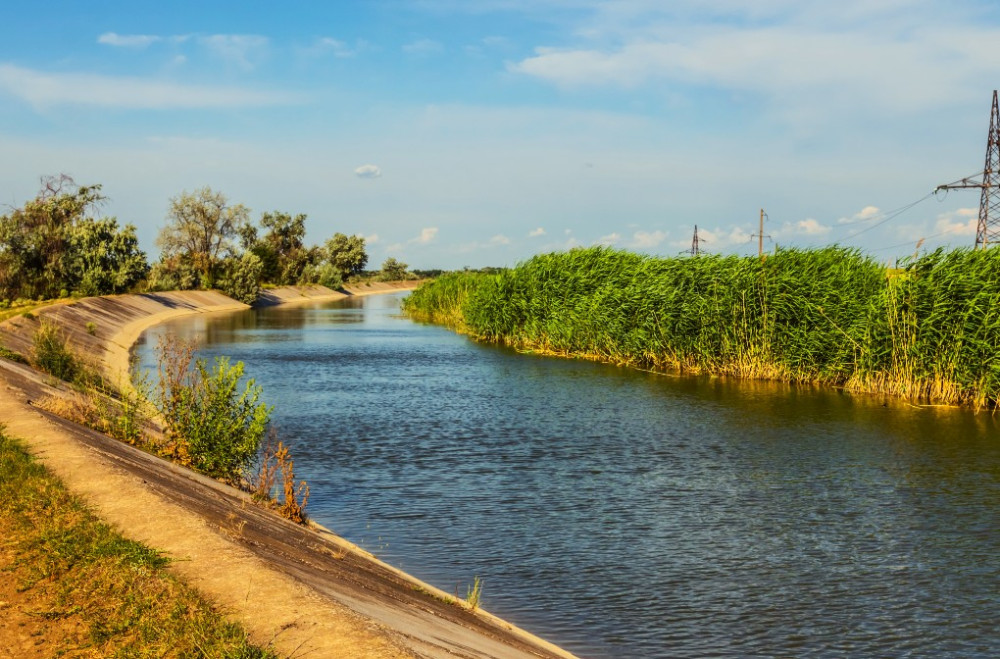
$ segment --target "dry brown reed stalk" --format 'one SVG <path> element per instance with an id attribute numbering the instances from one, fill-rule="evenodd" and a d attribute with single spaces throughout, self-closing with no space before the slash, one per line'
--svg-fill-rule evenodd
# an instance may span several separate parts
<path id="1" fill-rule="evenodd" d="M 306 481 L 295 482 L 294 465 L 290 450 L 277 437 L 277 432 L 273 428 L 269 431 L 267 440 L 258 457 L 256 469 L 247 484 L 253 501 L 273 508 L 282 516 L 298 524 L 306 524 L 307 518 L 305 511 L 310 491 Z M 280 475 L 282 501 L 278 501 L 275 494 L 277 487 Z"/>
<path id="2" fill-rule="evenodd" d="M 283 501 L 277 510 L 281 515 L 294 522 L 301 524 L 306 524 L 305 508 L 309 495 L 309 488 L 305 481 L 300 481 L 296 486 L 294 471 L 294 464 L 289 451 L 280 441 L 275 456 L 278 469 L 282 476 Z"/>
<path id="3" fill-rule="evenodd" d="M 259 455 L 256 468 L 249 481 L 248 488 L 254 501 L 259 503 L 272 502 L 278 467 L 275 455 L 280 445 L 275 430 L 272 426 L 268 433 L 266 442 Z"/>

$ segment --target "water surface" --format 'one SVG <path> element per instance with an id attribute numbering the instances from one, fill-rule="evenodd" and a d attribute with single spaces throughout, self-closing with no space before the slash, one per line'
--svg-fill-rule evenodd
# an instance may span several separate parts
<path id="1" fill-rule="evenodd" d="M 848 396 L 835 391 L 650 374 L 587 362 L 543 358 L 481 345 L 437 327 L 412 323 L 398 315 L 400 295 L 181 319 L 152 330 L 137 352 L 149 364 L 151 343 L 166 332 L 199 338 L 204 356 L 225 355 L 244 361 L 275 407 L 274 420 L 296 457 L 296 470 L 312 487 L 308 510 L 312 517 L 394 565 L 461 597 L 476 575 L 483 579 L 483 607 L 586 657 L 816 656 L 996 656 L 1000 651 L 996 612 L 1000 606 L 1000 428 L 990 415 Z"/>

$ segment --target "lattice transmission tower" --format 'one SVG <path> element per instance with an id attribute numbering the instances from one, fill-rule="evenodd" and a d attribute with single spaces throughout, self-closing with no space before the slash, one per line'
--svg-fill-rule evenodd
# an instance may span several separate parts
<path id="1" fill-rule="evenodd" d="M 944 190 L 968 188 L 977 188 L 981 190 L 981 197 L 975 248 L 984 249 L 989 245 L 1000 243 L 1000 109 L 998 109 L 998 92 L 994 89 L 984 170 L 979 181 L 972 176 L 949 184 L 938 186 L 936 190 Z"/>
<path id="2" fill-rule="evenodd" d="M 691 250 L 690 248 L 689 253 L 692 256 L 696 256 L 700 255 L 701 251 L 701 247 L 700 246 L 703 241 L 699 236 L 697 225 L 695 224 Z"/>

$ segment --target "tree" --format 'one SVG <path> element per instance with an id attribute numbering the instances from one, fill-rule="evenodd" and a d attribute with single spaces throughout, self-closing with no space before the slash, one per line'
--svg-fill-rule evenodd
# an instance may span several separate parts
<path id="1" fill-rule="evenodd" d="M 303 240 L 305 235 L 306 214 L 299 214 L 294 217 L 287 213 L 275 211 L 262 214 L 260 225 L 268 230 L 264 237 L 265 241 L 272 245 L 279 255 L 286 255 L 296 250 L 304 248 Z"/>
<path id="2" fill-rule="evenodd" d="M 191 193 L 184 192 L 171 199 L 167 218 L 168 222 L 161 231 L 157 240 L 164 259 L 179 255 L 187 257 L 201 276 L 200 286 L 213 287 L 223 257 L 236 253 L 236 241 L 241 237 L 241 229 L 249 222 L 249 209 L 241 204 L 229 205 L 225 195 L 206 187 Z"/>
<path id="3" fill-rule="evenodd" d="M 337 233 L 327 241 L 325 246 L 330 264 L 340 271 L 342 278 L 360 274 L 364 269 L 368 260 L 368 256 L 365 250 L 365 239 L 358 235 L 348 236 L 342 233 Z"/>
<path id="4" fill-rule="evenodd" d="M 407 264 L 401 262 L 392 257 L 388 257 L 384 262 L 379 276 L 379 280 L 384 281 L 396 281 L 406 279 L 408 275 L 407 268 Z"/>
<path id="5" fill-rule="evenodd" d="M 43 178 L 43 186 L 37 197 L 20 208 L 0 217 L 0 298 L 37 297 L 53 298 L 71 292 L 91 295 L 121 292 L 128 289 L 144 277 L 148 269 L 145 254 L 139 250 L 134 226 L 130 225 L 120 228 L 115 218 L 95 219 L 91 216 L 104 200 L 100 185 L 75 187 L 73 180 L 65 175 Z"/>
<path id="6" fill-rule="evenodd" d="M 227 259 L 226 264 L 227 275 L 222 282 L 222 291 L 227 295 L 246 304 L 251 304 L 257 300 L 261 291 L 261 282 L 262 264 L 260 259 L 252 252 L 247 252 L 241 257 Z"/>
<path id="7" fill-rule="evenodd" d="M 304 242 L 306 214 L 291 215 L 283 212 L 274 211 L 263 214 L 259 224 L 268 231 L 259 244 L 259 251 L 255 250 L 265 263 L 265 280 L 287 285 L 296 283 L 308 261 Z"/>
<path id="8" fill-rule="evenodd" d="M 67 232 L 67 257 L 65 261 L 65 279 L 73 290 L 84 295 L 94 295 L 122 293 L 130 289 L 145 278 L 150 269 L 143 251 L 139 250 L 135 227 L 129 224 L 120 229 L 115 218 L 92 219 L 85 218 L 70 226 Z"/>

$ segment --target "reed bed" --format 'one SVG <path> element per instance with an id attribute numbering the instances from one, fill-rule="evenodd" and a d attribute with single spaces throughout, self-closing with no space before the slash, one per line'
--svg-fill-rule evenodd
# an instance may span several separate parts
<path id="1" fill-rule="evenodd" d="M 881 392 L 927 402 L 995 408 L 1000 394 L 1000 250 L 938 250 L 907 261 L 892 271 L 854 249 L 835 247 L 808 250 L 784 249 L 762 261 L 756 258 L 731 256 L 661 258 L 596 247 L 541 255 L 499 274 L 451 273 L 421 287 L 406 300 L 404 308 L 413 318 L 444 324 L 482 340 L 547 353 L 600 360 L 637 367 L 841 386 L 854 391 Z"/>

